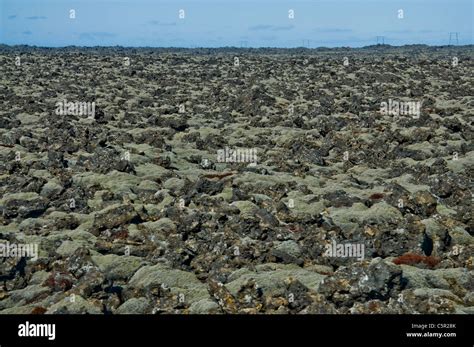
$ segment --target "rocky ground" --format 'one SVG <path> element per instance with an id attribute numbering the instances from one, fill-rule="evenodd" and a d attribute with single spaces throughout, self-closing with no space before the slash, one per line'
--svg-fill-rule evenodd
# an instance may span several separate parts
<path id="1" fill-rule="evenodd" d="M 236 49 L 207 50 L 125 49 L 45 49 L 0 46 L 0 240 L 3 244 L 38 244 L 39 257 L 0 257 L 0 314 L 26 313 L 340 313 L 474 313 L 473 130 L 474 87 L 473 47 L 423 47 L 316 50 Z M 390 100 L 422 102 L 419 116 L 382 113 L 380 104 Z M 95 103 L 95 117 L 73 114 L 57 115 L 56 103 L 63 100 Z M 254 162 L 221 162 L 217 153 L 224 149 L 256 149 Z M 363 244 L 363 257 L 327 256 L 327 244 Z"/>

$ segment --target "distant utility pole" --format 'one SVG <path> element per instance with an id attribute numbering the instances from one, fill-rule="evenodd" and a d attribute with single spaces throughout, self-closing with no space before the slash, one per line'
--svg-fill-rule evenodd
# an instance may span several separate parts
<path id="1" fill-rule="evenodd" d="M 383 46 L 385 43 L 385 37 L 383 36 L 377 36 L 376 39 L 376 44 L 378 45 L 382 44 Z"/>
<path id="2" fill-rule="evenodd" d="M 459 32 L 450 32 L 449 35 L 449 45 L 452 45 L 452 42 L 456 42 L 456 45 L 460 44 L 459 43 Z"/>
<path id="3" fill-rule="evenodd" d="M 307 40 L 303 39 L 303 47 L 310 48 L 310 41 L 312 40 Z"/>

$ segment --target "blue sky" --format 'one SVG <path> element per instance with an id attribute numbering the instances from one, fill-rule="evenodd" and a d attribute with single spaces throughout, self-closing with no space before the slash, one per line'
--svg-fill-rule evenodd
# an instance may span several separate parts
<path id="1" fill-rule="evenodd" d="M 86 46 L 110 46 L 201 47 L 245 46 L 252 47 L 294 47 L 306 45 L 312 47 L 326 46 L 330 47 L 345 46 L 358 47 L 376 43 L 376 36 L 385 36 L 385 43 L 396 45 L 422 43 L 432 45 L 448 44 L 449 32 L 460 32 L 459 44 L 472 44 L 473 32 L 473 0 L 380 0 L 376 1 L 360 0 L 303 1 L 255 0 L 190 0 L 184 1 L 132 0 L 0 0 L 0 44 L 23 44 L 54 47 L 71 45 Z M 404 19 L 398 19 L 398 9 L 403 9 Z M 185 19 L 178 18 L 180 9 L 184 10 Z M 70 18 L 70 9 L 75 10 L 75 19 Z M 294 19 L 289 18 L 289 9 L 294 10 Z"/>

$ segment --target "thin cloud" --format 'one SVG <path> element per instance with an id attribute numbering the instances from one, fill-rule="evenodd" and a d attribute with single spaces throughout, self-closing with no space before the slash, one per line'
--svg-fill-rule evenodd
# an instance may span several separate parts
<path id="1" fill-rule="evenodd" d="M 152 20 L 147 23 L 156 26 L 175 26 L 177 25 L 176 22 L 161 22 L 157 20 Z"/>
<path id="2" fill-rule="evenodd" d="M 288 25 L 286 26 L 276 26 L 270 30 L 274 31 L 283 31 L 292 30 L 294 27 L 294 25 Z"/>
<path id="3" fill-rule="evenodd" d="M 17 15 L 9 15 L 7 18 L 10 20 L 17 18 Z"/>
<path id="4" fill-rule="evenodd" d="M 32 35 L 32 32 L 28 30 L 29 31 L 23 31 L 22 34 L 25 35 Z"/>
<path id="5" fill-rule="evenodd" d="M 268 30 L 272 28 L 274 26 L 270 25 L 255 25 L 257 26 L 253 26 L 249 27 L 249 30 L 255 31 L 264 30 Z"/>
<path id="6" fill-rule="evenodd" d="M 423 33 L 423 34 L 430 33 L 435 33 L 440 31 L 428 30 L 429 29 L 420 30 L 414 30 L 406 29 L 404 30 L 391 30 L 385 31 L 385 33 L 396 34 L 406 34 Z"/>
<path id="7" fill-rule="evenodd" d="M 285 31 L 294 29 L 294 25 L 279 26 L 271 25 L 255 25 L 257 26 L 252 26 L 248 28 L 249 30 L 254 31 Z"/>
<path id="8" fill-rule="evenodd" d="M 29 16 L 31 17 L 26 17 L 26 19 L 31 20 L 43 20 L 48 18 L 45 16 Z"/>
<path id="9" fill-rule="evenodd" d="M 315 32 L 324 33 L 349 33 L 353 31 L 352 29 L 344 28 L 333 28 L 327 27 L 329 28 L 315 28 L 314 30 Z"/>

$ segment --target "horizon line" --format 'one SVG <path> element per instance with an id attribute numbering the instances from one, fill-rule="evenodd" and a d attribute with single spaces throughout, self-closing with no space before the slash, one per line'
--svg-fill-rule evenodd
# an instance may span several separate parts
<path id="1" fill-rule="evenodd" d="M 22 44 L 16 44 L 12 45 L 8 44 L 0 43 L 0 47 L 8 47 L 12 48 L 17 47 L 23 47 L 45 49 L 87 48 L 113 48 L 136 49 L 184 49 L 188 50 L 199 49 L 285 49 L 289 50 L 296 49 L 303 49 L 307 50 L 320 49 L 326 49 L 330 50 L 339 49 L 359 49 L 379 47 L 380 48 L 397 48 L 419 46 L 433 48 L 440 48 L 453 47 L 464 48 L 474 46 L 474 44 L 457 44 L 433 45 L 421 43 L 419 44 L 405 44 L 401 45 L 381 44 L 375 44 L 363 46 L 338 46 L 334 47 L 324 46 L 311 47 L 301 46 L 289 47 L 267 46 L 221 46 L 217 47 L 203 46 L 190 47 L 176 46 L 134 46 L 112 45 L 96 45 L 92 46 L 86 45 L 47 46 L 45 46 Z"/>

